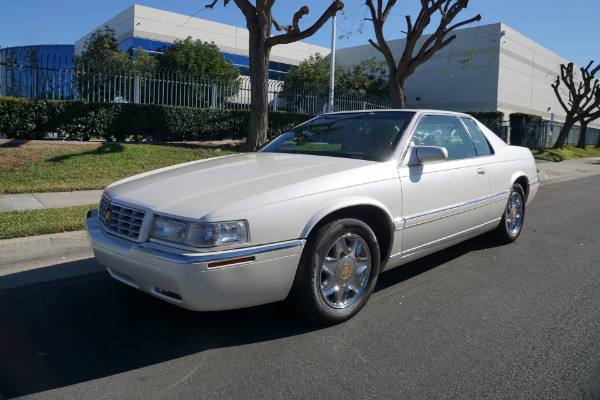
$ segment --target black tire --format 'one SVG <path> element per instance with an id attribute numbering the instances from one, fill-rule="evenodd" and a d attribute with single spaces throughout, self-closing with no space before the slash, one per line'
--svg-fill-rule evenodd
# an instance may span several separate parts
<path id="1" fill-rule="evenodd" d="M 500 223 L 493 233 L 496 240 L 502 243 L 506 244 L 514 242 L 521 233 L 525 216 L 525 197 L 523 187 L 519 184 L 514 184 L 511 189 L 506 207 L 503 213 L 502 218 Z"/>
<path id="2" fill-rule="evenodd" d="M 289 298 L 293 307 L 299 312 L 319 324 L 330 325 L 346 321 L 362 309 L 368 300 L 375 286 L 379 272 L 380 262 L 380 252 L 376 236 L 367 224 L 357 219 L 347 218 L 334 221 L 323 226 L 309 239 L 301 257 Z"/>

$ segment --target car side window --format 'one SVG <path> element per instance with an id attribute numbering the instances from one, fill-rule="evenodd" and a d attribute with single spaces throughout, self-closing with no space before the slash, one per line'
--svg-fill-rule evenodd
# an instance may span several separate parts
<path id="1" fill-rule="evenodd" d="M 448 152 L 448 160 L 452 160 L 475 157 L 476 153 L 471 137 L 457 117 L 446 115 L 427 115 L 422 118 L 417 127 L 413 139 L 415 145 L 445 147 Z"/>
<path id="2" fill-rule="evenodd" d="M 476 149 L 477 155 L 487 155 L 492 154 L 492 150 L 486 138 L 477 125 L 471 118 L 461 117 L 471 136 Z"/>

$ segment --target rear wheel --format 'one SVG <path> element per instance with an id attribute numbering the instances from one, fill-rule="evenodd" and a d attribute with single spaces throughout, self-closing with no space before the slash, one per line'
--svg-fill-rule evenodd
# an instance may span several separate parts
<path id="1" fill-rule="evenodd" d="M 321 227 L 313 238 L 309 240 L 301 258 L 290 296 L 293 306 L 304 315 L 320 324 L 335 324 L 349 319 L 364 307 L 374 288 L 378 276 L 380 255 L 376 236 L 367 224 L 360 220 L 348 218 L 334 221 Z"/>
<path id="2" fill-rule="evenodd" d="M 499 242 L 506 243 L 511 243 L 517 239 L 522 229 L 525 215 L 525 200 L 523 188 L 520 184 L 514 184 L 511 189 L 508 201 L 500 223 L 494 232 L 494 235 Z"/>

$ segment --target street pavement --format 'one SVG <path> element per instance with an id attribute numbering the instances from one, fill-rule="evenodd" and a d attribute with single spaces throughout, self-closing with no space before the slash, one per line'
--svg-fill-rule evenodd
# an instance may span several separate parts
<path id="1" fill-rule="evenodd" d="M 225 312 L 197 313 L 175 307 L 113 280 L 105 271 L 55 281 L 0 290 L 0 391 L 6 398 L 51 399 L 103 398 L 206 399 L 307 399 L 329 397 L 368 399 L 600 399 L 600 216 L 596 202 L 600 194 L 597 175 L 542 185 L 534 202 L 528 207 L 523 232 L 515 243 L 500 246 L 484 235 L 382 274 L 367 307 L 346 323 L 325 328 L 306 322 L 282 303 Z M 45 268 L 85 268 L 90 259 Z"/>

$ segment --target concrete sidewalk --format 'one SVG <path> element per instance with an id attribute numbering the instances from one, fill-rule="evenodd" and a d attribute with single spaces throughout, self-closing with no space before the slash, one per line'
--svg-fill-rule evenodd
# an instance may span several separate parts
<path id="1" fill-rule="evenodd" d="M 538 175 L 542 184 L 547 184 L 560 182 L 568 180 L 582 178 L 600 174 L 600 168 L 599 157 L 594 157 L 590 158 L 583 158 L 566 160 L 558 162 L 549 161 L 541 159 L 536 159 L 537 167 L 539 171 Z"/>
<path id="2" fill-rule="evenodd" d="M 0 195 L 0 212 L 27 210 L 36 209 L 59 208 L 82 205 L 98 204 L 103 190 L 92 190 L 90 191 L 62 192 L 42 193 L 14 194 Z"/>

